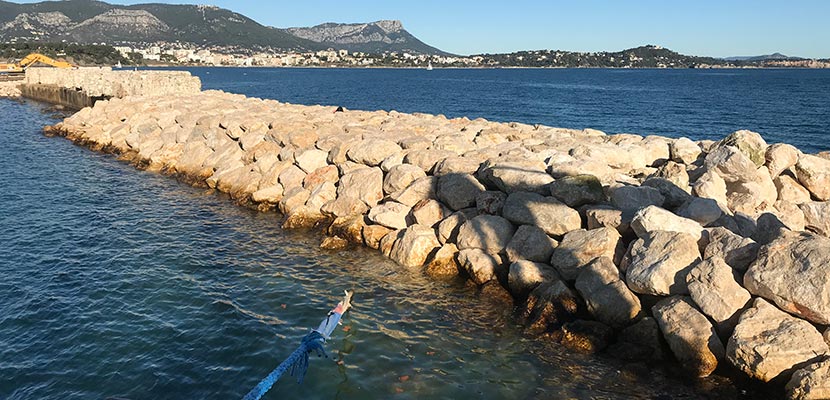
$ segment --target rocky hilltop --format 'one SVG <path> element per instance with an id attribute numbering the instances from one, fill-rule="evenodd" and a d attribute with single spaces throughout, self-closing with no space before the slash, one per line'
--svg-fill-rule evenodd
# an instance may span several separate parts
<path id="1" fill-rule="evenodd" d="M 401 51 L 419 54 L 425 54 L 448 55 L 449 54 L 424 43 L 405 30 L 401 22 L 396 20 L 383 20 L 370 23 L 347 24 L 327 23 L 307 28 L 288 28 L 287 31 L 299 37 L 336 48 L 369 53 L 380 53 L 392 51 Z"/>
<path id="2" fill-rule="evenodd" d="M 320 50 L 330 48 L 376 53 L 392 51 L 426 54 L 447 54 L 440 50 L 425 44 L 404 29 L 400 21 L 383 21 L 361 24 L 341 24 L 329 23 L 310 28 L 292 28 L 288 30 L 264 26 L 243 15 L 214 6 L 192 5 L 144 4 L 124 6 L 89 0 L 67 0 L 58 2 L 50 1 L 23 5 L 0 0 L 0 41 L 69 41 L 83 43 L 126 43 L 181 42 L 202 46 L 234 46 L 251 49 Z"/>
<path id="3" fill-rule="evenodd" d="M 320 247 L 336 251 L 361 244 L 381 252 L 405 268 L 419 269 L 436 279 L 465 279 L 515 309 L 528 334 L 582 352 L 600 352 L 648 366 L 663 359 L 675 362 L 693 378 L 715 373 L 740 374 L 770 384 L 769 396 L 797 399 L 823 398 L 830 388 L 830 211 L 830 154 L 808 155 L 787 144 L 768 144 L 757 132 L 737 131 L 716 142 L 578 130 L 381 111 L 336 111 L 334 107 L 294 105 L 214 91 L 158 96 L 150 92 L 98 102 L 46 130 L 97 150 L 112 152 L 142 168 L 169 174 L 191 183 L 224 192 L 243 205 L 281 212 L 285 229 L 320 229 L 325 235 Z"/>

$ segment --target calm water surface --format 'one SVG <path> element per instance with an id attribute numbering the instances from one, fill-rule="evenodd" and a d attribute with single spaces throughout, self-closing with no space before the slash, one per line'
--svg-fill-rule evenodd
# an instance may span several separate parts
<path id="1" fill-rule="evenodd" d="M 140 172 L 108 155 L 96 154 L 62 139 L 42 137 L 40 127 L 54 122 L 48 110 L 36 104 L 0 101 L 0 250 L 0 399 L 96 399 L 112 397 L 135 399 L 239 399 L 298 345 L 299 338 L 318 322 L 346 288 L 356 289 L 355 308 L 343 321 L 349 332 L 337 331 L 328 347 L 330 359 L 313 359 L 304 385 L 288 379 L 278 382 L 266 398 L 341 399 L 392 398 L 492 399 L 635 398 L 645 399 L 757 397 L 756 389 L 720 377 L 693 381 L 676 376 L 675 367 L 628 365 L 604 357 L 578 355 L 525 338 L 504 307 L 461 283 L 437 283 L 365 249 L 334 253 L 318 250 L 319 234 L 281 231 L 278 216 L 236 207 L 222 195 L 190 187 L 154 173 Z M 447 112 L 438 106 L 455 96 L 439 94 L 434 102 L 413 103 L 412 96 L 428 97 L 429 88 L 414 89 L 424 71 L 377 71 L 198 69 L 207 86 L 294 102 L 343 104 L 351 108 L 398 108 L 406 111 Z M 524 111 L 519 98 L 501 94 L 502 110 L 473 90 L 451 112 L 505 120 L 517 119 Z M 511 71 L 472 71 L 474 81 L 491 72 L 496 86 L 511 90 L 504 81 Z M 469 87 L 460 71 L 433 71 L 437 77 Z M 367 86 L 368 96 L 346 97 L 346 81 Z M 409 96 L 390 89 L 385 104 L 381 93 L 384 78 L 393 89 L 409 81 Z"/>

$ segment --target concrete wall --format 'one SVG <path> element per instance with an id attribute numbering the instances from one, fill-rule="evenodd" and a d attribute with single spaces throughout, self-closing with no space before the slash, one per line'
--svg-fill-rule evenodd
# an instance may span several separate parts
<path id="1" fill-rule="evenodd" d="M 120 98 L 130 96 L 186 95 L 198 93 L 201 89 L 201 80 L 186 71 L 114 71 L 110 68 L 86 68 L 70 69 L 48 68 L 29 68 L 26 72 L 26 77 L 24 83 L 31 85 L 52 85 L 66 88 L 81 89 L 90 97 Z"/>
<path id="2" fill-rule="evenodd" d="M 88 95 L 84 91 L 73 88 L 60 87 L 55 85 L 29 84 L 23 83 L 19 87 L 22 96 L 32 99 L 53 104 L 58 104 L 73 109 L 79 110 L 85 107 L 91 107 L 98 100 L 107 98 L 103 96 L 97 96 L 93 97 Z"/>

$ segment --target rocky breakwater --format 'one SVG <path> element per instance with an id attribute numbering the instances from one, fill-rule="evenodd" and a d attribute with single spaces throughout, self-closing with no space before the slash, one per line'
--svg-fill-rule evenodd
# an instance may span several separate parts
<path id="1" fill-rule="evenodd" d="M 21 93 L 17 86 L 20 84 L 20 81 L 10 80 L 0 80 L 0 98 L 13 98 L 20 97 Z"/>
<path id="2" fill-rule="evenodd" d="M 768 145 L 756 132 L 738 131 L 717 142 L 584 131 L 397 112 L 335 111 L 333 107 L 292 105 L 219 92 L 211 91 L 173 97 L 129 97 L 100 102 L 45 130 L 93 148 L 117 154 L 143 168 L 170 174 L 229 194 L 235 201 L 264 210 L 279 209 L 285 228 L 318 228 L 327 233 L 320 246 L 333 250 L 361 244 L 382 252 L 405 268 L 417 268 L 438 279 L 466 278 L 486 295 L 505 300 L 532 334 L 584 352 L 605 352 L 630 361 L 675 360 L 692 376 L 703 377 L 717 370 L 745 374 L 799 399 L 823 397 L 830 386 L 830 362 L 827 358 L 830 317 L 830 161 L 826 155 L 808 155 L 787 144 Z"/>

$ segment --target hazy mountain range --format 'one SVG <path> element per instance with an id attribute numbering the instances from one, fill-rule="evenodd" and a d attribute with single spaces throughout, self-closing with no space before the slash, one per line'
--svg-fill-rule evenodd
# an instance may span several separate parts
<path id="1" fill-rule="evenodd" d="M 359 24 L 341 24 L 329 23 L 307 28 L 283 29 L 265 26 L 241 14 L 213 6 L 195 5 L 143 4 L 125 6 L 90 0 L 66 0 L 24 4 L 0 1 L 0 41 L 67 41 L 83 43 L 124 43 L 183 42 L 201 45 L 294 50 L 317 50 L 331 48 L 368 52 L 405 51 L 423 54 L 447 54 L 424 43 L 405 30 L 400 21 L 381 21 Z"/>
<path id="2" fill-rule="evenodd" d="M 60 42 L 122 44 L 166 42 L 192 43 L 198 46 L 225 46 L 256 51 L 261 49 L 309 51 L 331 48 L 377 54 L 389 52 L 441 55 L 450 54 L 423 42 L 407 31 L 400 21 L 390 20 L 353 24 L 326 23 L 312 27 L 276 28 L 263 25 L 241 14 L 214 6 L 196 5 L 142 4 L 125 6 L 90 0 L 47 1 L 28 4 L 19 4 L 0 0 L 0 42 Z M 546 67 L 649 67 L 657 66 L 680 67 L 703 65 L 770 65 L 774 63 L 808 61 L 797 57 L 790 57 L 777 53 L 769 55 L 719 58 L 687 56 L 656 46 L 643 46 L 617 52 L 590 53 L 546 50 L 534 51 L 519 51 L 507 54 L 483 54 L 483 65 Z"/>

